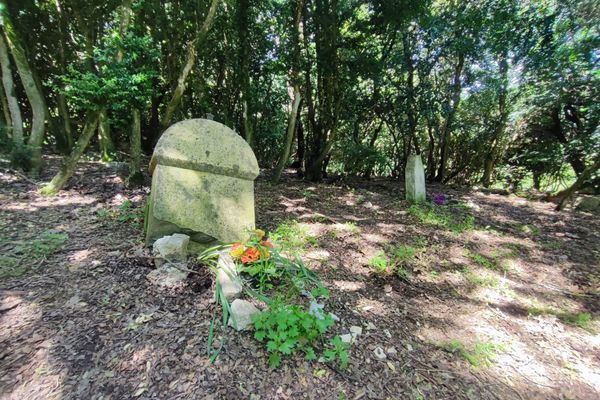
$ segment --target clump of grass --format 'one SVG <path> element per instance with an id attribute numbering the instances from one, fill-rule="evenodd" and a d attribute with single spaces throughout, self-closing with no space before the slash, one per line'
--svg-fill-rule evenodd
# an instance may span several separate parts
<path id="1" fill-rule="evenodd" d="M 438 207 L 432 204 L 426 203 L 428 204 L 413 205 L 408 209 L 408 213 L 416 218 L 421 222 L 425 224 L 437 226 L 441 228 L 449 230 L 456 233 L 460 233 L 466 231 L 473 230 L 475 226 L 475 221 L 474 216 L 465 212 L 464 208 L 458 205 L 451 205 L 444 207 Z"/>
<path id="2" fill-rule="evenodd" d="M 532 224 L 521 224 L 519 225 L 518 226 L 518 230 L 523 233 L 529 235 L 535 236 L 539 236 L 541 232 L 540 229 L 536 226 Z"/>
<path id="3" fill-rule="evenodd" d="M 403 280 L 408 280 L 408 273 L 405 267 L 406 264 L 414 259 L 417 251 L 414 247 L 407 245 L 402 245 L 395 247 L 391 247 L 388 252 L 389 256 L 382 250 L 377 253 L 374 257 L 369 260 L 368 265 L 371 266 L 375 273 L 380 274 L 388 274 L 394 272 Z"/>
<path id="4" fill-rule="evenodd" d="M 496 276 L 486 275 L 479 274 L 466 267 L 459 271 L 467 281 L 471 284 L 475 286 L 481 286 L 491 288 L 495 288 L 499 286 L 499 280 Z"/>
<path id="5" fill-rule="evenodd" d="M 48 231 L 44 231 L 40 236 L 40 237 L 32 241 L 30 250 L 34 255 L 39 256 L 47 256 L 57 251 L 64 243 L 68 238 L 68 234 L 64 233 L 59 233 Z"/>
<path id="6" fill-rule="evenodd" d="M 0 255 L 0 278 L 18 277 L 24 274 L 27 270 L 27 266 L 21 264 L 28 259 L 35 261 L 53 254 L 59 250 L 68 238 L 68 234 L 51 231 L 44 231 L 36 238 L 25 244 L 16 246 L 6 254 Z"/>
<path id="7" fill-rule="evenodd" d="M 546 315 L 554 315 L 565 324 L 573 326 L 577 326 L 581 328 L 589 331 L 592 327 L 592 315 L 587 312 L 576 313 L 560 310 L 554 308 L 548 307 L 530 307 L 528 310 L 528 314 L 533 316 Z"/>
<path id="8" fill-rule="evenodd" d="M 294 254 L 301 254 L 308 245 L 318 245 L 318 241 L 316 237 L 311 234 L 307 226 L 292 220 L 281 223 L 270 235 L 271 240 L 280 248 L 282 252 L 288 252 Z"/>
<path id="9" fill-rule="evenodd" d="M 395 263 L 399 263 L 412 260 L 416 254 L 416 250 L 414 247 L 407 245 L 401 245 L 403 246 L 393 247 L 391 249 Z"/>
<path id="10" fill-rule="evenodd" d="M 441 342 L 440 347 L 449 353 L 455 354 L 469 362 L 473 367 L 488 366 L 492 364 L 499 353 L 506 351 L 505 347 L 503 345 L 491 342 L 479 342 L 474 345 L 472 350 L 467 349 L 465 345 L 458 340 L 455 339 L 448 342 L 442 343 Z"/>
<path id="11" fill-rule="evenodd" d="M 464 255 L 474 261 L 477 264 L 486 268 L 490 270 L 497 270 L 498 268 L 497 264 L 495 259 L 490 259 L 478 253 L 470 251 L 471 250 L 465 250 Z"/>
<path id="12" fill-rule="evenodd" d="M 386 256 L 384 250 L 380 251 L 373 257 L 368 261 L 368 265 L 372 267 L 375 272 L 380 274 L 384 274 L 388 272 L 388 259 Z"/>

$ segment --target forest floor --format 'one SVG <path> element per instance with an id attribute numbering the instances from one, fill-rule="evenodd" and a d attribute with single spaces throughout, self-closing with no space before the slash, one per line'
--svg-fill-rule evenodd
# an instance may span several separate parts
<path id="1" fill-rule="evenodd" d="M 295 357 L 287 358 L 277 370 L 270 370 L 265 349 L 248 333 L 227 333 L 222 353 L 212 365 L 206 351 L 209 326 L 214 309 L 211 275 L 197 275 L 187 288 L 176 292 L 163 292 L 145 281 L 154 264 L 142 242 L 141 213 L 149 188 L 127 189 L 114 171 L 98 161 L 82 163 L 68 188 L 55 197 L 41 197 L 34 182 L 0 164 L 0 399 L 8 399 L 398 399 L 599 399 L 600 395 L 600 217 L 578 212 L 555 212 L 551 204 L 509 196 L 443 187 L 427 187 L 430 194 L 442 192 L 451 198 L 450 205 L 430 208 L 410 208 L 403 198 L 401 183 L 391 180 L 355 180 L 312 185 L 288 174 L 277 187 L 260 177 L 256 185 L 257 226 L 289 235 L 301 249 L 305 263 L 318 273 L 332 293 L 325 306 L 341 319 L 332 329 L 340 335 L 356 324 L 364 329 L 351 348 L 347 370 Z M 48 180 L 56 170 L 58 160 L 53 157 L 42 180 Z M 378 345 L 389 352 L 381 362 L 372 352 Z"/>

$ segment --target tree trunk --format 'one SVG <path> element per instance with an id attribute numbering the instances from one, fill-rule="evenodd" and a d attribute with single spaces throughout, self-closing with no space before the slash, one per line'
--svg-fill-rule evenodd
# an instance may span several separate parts
<path id="1" fill-rule="evenodd" d="M 238 55 L 238 84 L 240 89 L 242 112 L 242 135 L 252 148 L 254 143 L 253 132 L 253 128 L 251 122 L 251 114 L 250 77 L 250 47 L 249 42 L 250 0 L 239 0 L 237 9 Z"/>
<path id="2" fill-rule="evenodd" d="M 498 149 L 499 144 L 504 134 L 508 117 L 508 109 L 506 105 L 508 86 L 508 67 L 507 52 L 502 52 L 498 58 L 498 65 L 501 85 L 500 85 L 498 97 L 498 111 L 499 117 L 495 127 L 490 145 L 484 161 L 484 172 L 481 181 L 482 185 L 486 188 L 490 186 L 492 174 L 494 169 L 499 150 Z"/>
<path id="3" fill-rule="evenodd" d="M 86 121 L 81 135 L 75 144 L 71 153 L 69 156 L 65 157 L 58 172 L 51 181 L 50 183 L 43 187 L 41 193 L 45 195 L 53 195 L 57 193 L 61 190 L 71 176 L 74 174 L 76 166 L 80 158 L 83 154 L 91 139 L 96 129 L 100 113 L 99 111 L 89 111 L 86 116 Z"/>
<path id="4" fill-rule="evenodd" d="M 160 121 L 160 134 L 169 127 L 172 121 L 173 117 L 179 106 L 187 85 L 187 79 L 194 65 L 196 57 L 196 48 L 200 46 L 204 41 L 213 23 L 220 0 L 212 0 L 207 14 L 202 26 L 193 40 L 188 45 L 188 49 L 185 62 L 178 78 L 177 84 L 167 105 L 164 113 Z"/>
<path id="5" fill-rule="evenodd" d="M 598 154 L 594 163 L 587 167 L 578 177 L 571 187 L 570 187 L 563 192 L 556 209 L 558 211 L 562 210 L 568 201 L 575 192 L 583 185 L 585 181 L 591 177 L 593 173 L 600 169 L 600 154 Z"/>
<path id="6" fill-rule="evenodd" d="M 139 109 L 135 108 L 132 112 L 132 130 L 130 138 L 130 158 L 131 156 L 129 172 L 128 184 L 133 185 L 139 185 L 143 184 L 143 174 L 141 170 L 141 156 L 142 152 L 141 147 L 141 113 Z"/>
<path id="7" fill-rule="evenodd" d="M 290 155 L 294 137 L 296 130 L 296 124 L 301 97 L 299 86 L 295 86 L 293 90 L 292 108 L 289 117 L 286 135 L 286 138 L 283 149 L 277 164 L 271 182 L 276 183 L 280 180 L 282 172 L 287 164 Z"/>
<path id="8" fill-rule="evenodd" d="M 14 145 L 19 146 L 23 144 L 23 122 L 20 109 L 15 91 L 14 83 L 12 77 L 12 72 L 10 66 L 10 60 L 5 40 L 1 31 L 0 33 L 0 63 L 2 70 L 2 81 L 5 95 L 6 95 L 10 117 L 11 126 L 9 127 Z"/>
<path id="9" fill-rule="evenodd" d="M 20 77 L 32 110 L 32 116 L 31 133 L 28 142 L 31 152 L 31 175 L 38 176 L 41 169 L 42 146 L 44 138 L 45 128 L 45 119 L 47 111 L 44 98 L 36 82 L 33 71 L 27 59 L 26 54 L 6 11 L 2 15 L 4 23 L 4 31 Z"/>
<path id="10" fill-rule="evenodd" d="M 67 16 L 66 16 L 60 0 L 55 0 L 56 9 L 59 15 L 59 24 L 58 24 L 60 36 L 59 47 L 59 54 L 60 70 L 62 74 L 66 74 L 67 70 L 67 56 L 66 52 L 68 36 L 68 27 Z M 65 96 L 59 90 L 57 94 L 58 111 L 63 125 L 65 142 L 66 148 L 64 149 L 67 153 L 71 151 L 73 144 L 73 134 L 70 116 Z"/>
<path id="11" fill-rule="evenodd" d="M 452 127 L 454 117 L 460 102 L 460 96 L 462 88 L 461 81 L 461 77 L 464 65 L 465 57 L 463 53 L 459 53 L 457 63 L 455 67 L 453 81 L 451 98 L 450 102 L 451 106 L 450 110 L 441 128 L 440 143 L 440 163 L 437 176 L 435 181 L 444 182 L 447 168 L 448 158 L 449 143 Z"/>
<path id="12" fill-rule="evenodd" d="M 279 180 L 282 172 L 288 162 L 290 155 L 294 137 L 296 132 L 296 125 L 298 116 L 298 112 L 301 100 L 299 72 L 300 74 L 300 24 L 302 19 L 304 7 L 304 0 L 295 0 L 295 9 L 293 10 L 294 22 L 291 34 L 292 55 L 290 69 L 290 86 L 292 89 L 292 101 L 284 146 L 273 175 L 272 182 L 276 184 Z"/>
<path id="13" fill-rule="evenodd" d="M 107 115 L 106 109 L 100 111 L 98 126 L 98 142 L 102 160 L 106 162 L 107 161 L 111 161 L 113 156 L 114 150 L 114 145 L 111 137 L 110 120 Z"/>

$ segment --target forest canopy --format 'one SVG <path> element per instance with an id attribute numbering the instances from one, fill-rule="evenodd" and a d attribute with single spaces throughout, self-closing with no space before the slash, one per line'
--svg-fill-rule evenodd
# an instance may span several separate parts
<path id="1" fill-rule="evenodd" d="M 272 168 L 275 182 L 290 164 L 308 179 L 318 181 L 331 174 L 349 176 L 401 176 L 409 153 L 422 154 L 428 179 L 437 182 L 557 191 L 578 180 L 578 188 L 599 192 L 600 147 L 599 110 L 600 9 L 596 1 L 486 0 L 455 1 L 341 0 L 202 0 L 198 1 L 120 0 L 1 1 L 0 59 L 2 70 L 0 143 L 15 164 L 35 175 L 43 168 L 42 154 L 59 152 L 66 157 L 60 172 L 48 187 L 51 193 L 63 187 L 86 148 L 97 151 L 104 161 L 128 160 L 132 183 L 143 173 L 142 153 L 150 154 L 162 132 L 176 121 L 207 116 L 234 129 L 252 146 L 262 168 Z"/>

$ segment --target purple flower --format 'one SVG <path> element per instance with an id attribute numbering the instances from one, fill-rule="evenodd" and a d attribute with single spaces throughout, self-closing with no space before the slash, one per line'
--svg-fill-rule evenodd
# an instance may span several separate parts
<path id="1" fill-rule="evenodd" d="M 447 199 L 445 195 L 441 193 L 435 195 L 433 200 L 435 204 L 440 205 L 444 205 L 447 203 Z"/>

